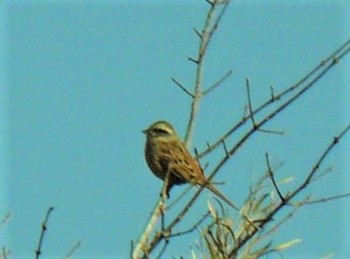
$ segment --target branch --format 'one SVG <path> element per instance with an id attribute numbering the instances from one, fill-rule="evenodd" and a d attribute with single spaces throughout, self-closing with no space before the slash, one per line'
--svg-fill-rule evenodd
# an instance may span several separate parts
<path id="1" fill-rule="evenodd" d="M 189 91 L 179 82 L 174 78 L 172 78 L 172 81 L 182 90 L 188 95 L 192 98 L 194 98 L 194 95 Z"/>
<path id="2" fill-rule="evenodd" d="M 65 257 L 65 259 L 67 259 L 71 258 L 81 245 L 81 241 L 78 241 L 71 249 L 67 254 Z"/>
<path id="3" fill-rule="evenodd" d="M 210 214 L 209 210 L 208 212 L 201 217 L 192 227 L 187 230 L 178 232 L 170 235 L 170 237 L 176 237 L 180 236 L 185 235 L 192 232 L 197 229 L 198 229 L 198 228 Z"/>
<path id="4" fill-rule="evenodd" d="M 55 207 L 51 207 L 49 208 L 48 209 L 45 218 L 42 224 L 42 230 L 39 239 L 37 249 L 35 250 L 36 258 L 37 259 L 39 258 L 42 252 L 41 250 L 43 241 L 44 239 L 45 234 L 47 230 L 47 226 L 50 215 L 54 208 Z"/>
<path id="5" fill-rule="evenodd" d="M 282 91 L 278 94 L 274 93 L 273 87 L 271 91 L 271 96 L 268 100 L 253 111 L 253 115 L 255 115 L 266 109 L 268 107 L 275 102 L 280 100 L 299 88 L 303 87 L 305 88 L 304 84 L 310 79 L 314 77 L 312 82 L 319 79 L 327 72 L 337 64 L 343 58 L 349 53 L 350 49 L 350 38 L 340 46 L 340 47 L 323 60 L 300 80 L 294 84 Z M 221 143 L 223 139 L 226 139 L 234 133 L 248 121 L 252 115 L 248 114 L 242 118 L 240 122 L 235 125 L 208 147 L 203 151 L 199 153 L 198 157 L 201 158 L 216 149 Z M 306 86 L 310 85 L 309 82 Z"/>
<path id="6" fill-rule="evenodd" d="M 215 83 L 207 89 L 208 90 L 203 91 L 203 95 L 205 95 L 209 93 L 214 89 L 219 86 L 227 79 L 232 75 L 233 71 L 231 70 L 230 70 Z"/>
<path id="7" fill-rule="evenodd" d="M 303 204 L 310 205 L 316 204 L 319 203 L 323 203 L 332 201 L 345 198 L 350 197 L 350 193 L 346 193 L 342 194 L 336 195 L 329 197 L 320 198 L 313 200 L 309 200 L 303 203 Z"/>
<path id="8" fill-rule="evenodd" d="M 247 93 L 248 103 L 249 117 L 250 117 L 252 122 L 253 128 L 256 128 L 257 127 L 255 122 L 253 109 L 252 106 L 250 90 L 250 83 L 248 79 L 246 77 L 246 85 Z"/>
<path id="9" fill-rule="evenodd" d="M 310 182 L 318 170 L 320 166 L 324 160 L 329 154 L 334 147 L 334 146 L 338 144 L 340 140 L 350 129 L 350 123 L 348 126 L 344 128 L 344 129 L 338 136 L 334 137 L 333 141 L 327 148 L 313 167 L 309 174 L 307 176 L 303 183 L 290 195 L 293 196 L 295 195 L 305 188 Z"/>
<path id="10" fill-rule="evenodd" d="M 194 62 L 197 67 L 196 72 L 196 76 L 194 90 L 194 97 L 192 101 L 190 115 L 188 122 L 187 127 L 186 133 L 184 141 L 186 146 L 189 147 L 190 145 L 190 141 L 192 138 L 193 132 L 194 130 L 195 120 L 203 93 L 203 82 L 204 62 L 206 55 L 208 47 L 215 32 L 227 8 L 230 1 L 223 3 L 223 7 L 219 13 L 215 20 L 214 14 L 219 4 L 217 0 L 211 1 L 207 0 L 210 4 L 210 8 L 208 12 L 204 27 L 201 35 L 198 53 L 196 59 L 191 58 L 190 60 Z"/>
<path id="11" fill-rule="evenodd" d="M 319 158 L 315 164 L 307 175 L 305 180 L 292 192 L 284 197 L 285 201 L 278 204 L 267 214 L 265 218 L 261 223 L 262 230 L 264 226 L 271 221 L 276 214 L 284 207 L 309 184 L 312 178 L 319 169 L 321 165 L 330 153 L 339 142 L 350 130 L 350 124 L 344 128 L 334 139 L 324 151 Z M 237 251 L 253 237 L 259 230 L 255 229 L 244 238 L 240 240 L 240 244 L 230 251 L 230 257 L 237 253 Z"/>
<path id="12" fill-rule="evenodd" d="M 285 200 L 278 187 L 274 177 L 273 171 L 272 171 L 269 159 L 268 153 L 265 154 L 266 158 L 266 161 L 268 169 L 268 172 L 274 187 L 279 197 L 284 204 Z"/>
<path id="13" fill-rule="evenodd" d="M 0 229 L 4 224 L 5 226 L 6 222 L 8 222 L 11 217 L 11 213 L 7 213 L 4 217 L 0 223 Z"/>

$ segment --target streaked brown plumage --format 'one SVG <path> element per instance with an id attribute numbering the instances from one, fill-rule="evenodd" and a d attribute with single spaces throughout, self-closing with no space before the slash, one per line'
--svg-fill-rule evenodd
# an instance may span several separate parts
<path id="1" fill-rule="evenodd" d="M 216 195 L 235 209 L 239 209 L 228 199 L 212 184 L 207 184 L 203 171 L 196 159 L 193 158 L 178 136 L 172 125 L 165 121 L 158 121 L 154 123 L 147 129 L 142 132 L 146 134 L 147 138 L 145 150 L 145 155 L 147 163 L 152 172 L 159 178 L 164 181 L 168 172 L 169 172 L 168 186 L 166 191 L 168 195 L 170 190 L 175 185 L 190 183 L 194 185 L 206 185 L 205 187 L 211 191 Z"/>

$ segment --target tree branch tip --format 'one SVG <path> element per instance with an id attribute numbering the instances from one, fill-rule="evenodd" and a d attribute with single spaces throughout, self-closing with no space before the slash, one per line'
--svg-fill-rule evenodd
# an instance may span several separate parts
<path id="1" fill-rule="evenodd" d="M 194 31 L 199 38 L 202 39 L 203 36 L 202 33 L 201 33 L 195 28 L 193 28 Z"/>
<path id="2" fill-rule="evenodd" d="M 188 60 L 196 64 L 200 63 L 199 62 L 199 61 L 191 57 L 188 57 Z"/>
<path id="3" fill-rule="evenodd" d="M 270 90 L 271 100 L 274 101 L 275 101 L 274 87 L 275 86 L 270 86 Z"/>
<path id="4" fill-rule="evenodd" d="M 223 138 L 222 142 L 225 153 L 227 157 L 230 157 L 230 154 L 227 148 L 225 140 Z"/>
<path id="5" fill-rule="evenodd" d="M 187 89 L 187 88 L 180 83 L 176 78 L 172 77 L 171 79 L 173 82 L 174 83 L 182 90 L 188 95 L 192 98 L 194 98 L 194 94 L 193 94 L 188 90 Z"/>
<path id="6" fill-rule="evenodd" d="M 258 126 L 254 125 L 256 130 L 264 133 L 273 134 L 279 135 L 283 135 L 287 132 L 280 130 L 282 131 L 272 130 L 264 129 L 260 129 Z"/>
<path id="7" fill-rule="evenodd" d="M 214 6 L 214 2 L 213 2 L 209 0 L 205 0 L 212 8 Z"/>
<path id="8" fill-rule="evenodd" d="M 206 90 L 203 93 L 203 95 L 205 95 L 209 93 L 213 90 L 219 86 L 228 78 L 232 75 L 233 71 L 232 69 L 231 69 L 216 82 Z"/>

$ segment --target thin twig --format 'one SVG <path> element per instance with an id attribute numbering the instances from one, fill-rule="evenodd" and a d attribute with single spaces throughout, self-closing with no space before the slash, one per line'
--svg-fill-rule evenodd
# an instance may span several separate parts
<path id="1" fill-rule="evenodd" d="M 68 259 L 72 257 L 81 245 L 81 241 L 78 241 L 70 250 L 65 257 L 65 259 Z"/>
<path id="2" fill-rule="evenodd" d="M 194 31 L 199 38 L 202 39 L 202 34 L 195 28 L 193 28 Z"/>
<path id="3" fill-rule="evenodd" d="M 248 79 L 246 79 L 247 96 L 248 100 L 249 117 L 250 117 L 254 128 L 257 128 L 258 131 L 271 134 L 275 134 L 282 135 L 286 133 L 283 131 L 270 130 L 264 129 L 257 127 L 254 117 L 254 112 L 252 107 L 252 103 L 250 89 L 250 83 Z"/>
<path id="4" fill-rule="evenodd" d="M 186 146 L 189 147 L 190 145 L 190 141 L 192 138 L 193 133 L 195 124 L 195 120 L 203 93 L 203 82 L 204 62 L 206 55 L 208 47 L 215 32 L 230 2 L 230 0 L 223 4 L 223 7 L 217 16 L 218 17 L 214 17 L 217 5 L 217 0 L 210 1 L 206 0 L 210 3 L 210 6 L 202 33 L 197 56 L 197 59 L 189 58 L 192 62 L 196 63 L 197 67 L 196 70 L 196 74 L 194 90 L 194 96 L 193 100 L 191 104 L 191 108 L 190 115 L 188 121 L 186 133 L 184 140 Z"/>
<path id="5" fill-rule="evenodd" d="M 54 208 L 55 207 L 51 207 L 49 208 L 48 209 L 45 218 L 42 224 L 42 228 L 38 243 L 37 249 L 35 251 L 36 259 L 38 259 L 40 256 L 42 252 L 42 245 L 46 231 L 47 231 L 47 226 L 50 215 Z"/>
<path id="6" fill-rule="evenodd" d="M 164 244 L 163 246 L 160 250 L 158 254 L 155 258 L 158 259 L 162 258 L 162 256 L 164 253 L 169 243 L 169 240 L 167 239 L 164 240 Z"/>
<path id="7" fill-rule="evenodd" d="M 194 187 L 191 185 L 189 185 L 186 189 L 171 202 L 167 207 L 168 211 L 169 210 L 178 202 Z"/>
<path id="8" fill-rule="evenodd" d="M 248 78 L 246 78 L 246 88 L 247 92 L 248 104 L 249 114 L 252 122 L 253 128 L 256 128 L 256 122 L 255 124 L 254 114 L 252 106 L 251 96 L 250 91 L 250 83 Z"/>
<path id="9" fill-rule="evenodd" d="M 333 167 L 331 166 L 327 168 L 324 170 L 324 171 L 313 177 L 314 178 L 310 181 L 316 181 L 323 177 L 329 173 L 333 170 Z"/>
<path id="10" fill-rule="evenodd" d="M 342 137 L 350 130 L 350 123 L 338 136 L 334 137 L 333 141 L 327 148 L 321 156 L 310 172 L 307 177 L 304 181 L 291 195 L 294 195 L 298 193 L 306 187 L 312 179 L 313 177 L 319 169 L 320 166 L 324 160 L 328 155 L 335 145 L 337 145 Z"/>
<path id="11" fill-rule="evenodd" d="M 172 81 L 182 90 L 188 95 L 192 98 L 194 98 L 194 96 L 190 91 L 185 88 L 187 87 L 185 87 L 178 81 L 174 78 L 171 78 Z"/>
<path id="12" fill-rule="evenodd" d="M 320 198 L 316 199 L 307 201 L 302 204 L 311 205 L 319 203 L 323 203 L 332 201 L 340 199 L 346 198 L 350 196 L 350 193 L 343 193 L 345 194 L 333 195 L 335 196 Z"/>
<path id="13" fill-rule="evenodd" d="M 270 86 L 270 94 L 271 100 L 275 100 L 274 87 L 272 86 Z"/>
<path id="14" fill-rule="evenodd" d="M 170 235 L 170 237 L 176 237 L 180 236 L 185 235 L 192 232 L 197 229 L 198 229 L 198 228 L 210 214 L 209 210 L 208 212 L 201 217 L 194 225 L 193 223 L 193 226 L 187 230 L 181 231 Z"/>
<path id="15" fill-rule="evenodd" d="M 11 213 L 7 213 L 4 217 L 0 223 L 0 229 L 4 224 L 5 226 L 6 222 L 8 222 L 11 217 Z"/>
<path id="16" fill-rule="evenodd" d="M 284 204 L 285 200 L 279 188 L 278 187 L 274 177 L 273 171 L 272 171 L 271 167 L 268 153 L 265 154 L 267 166 L 268 167 L 268 171 L 270 178 L 277 193 L 279 197 Z"/>
<path id="17" fill-rule="evenodd" d="M 203 95 L 205 95 L 209 93 L 214 89 L 219 86 L 227 79 L 232 75 L 233 71 L 231 70 L 229 70 L 225 75 L 221 77 L 218 81 L 208 88 L 207 90 L 203 91 Z"/>
<path id="18" fill-rule="evenodd" d="M 228 149 L 224 140 L 222 141 L 223 147 L 223 148 L 227 157 L 231 156 L 230 155 Z"/>
<path id="19" fill-rule="evenodd" d="M 199 64 L 199 60 L 197 60 L 191 57 L 188 57 L 188 60 L 198 65 Z"/>
<path id="20" fill-rule="evenodd" d="M 285 131 L 279 130 L 271 130 L 263 129 L 259 129 L 260 132 L 269 133 L 269 134 L 284 135 L 285 133 Z"/>

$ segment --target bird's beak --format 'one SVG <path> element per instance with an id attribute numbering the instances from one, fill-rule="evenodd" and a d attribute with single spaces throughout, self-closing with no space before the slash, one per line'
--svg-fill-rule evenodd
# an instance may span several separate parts
<path id="1" fill-rule="evenodd" d="M 142 130 L 142 133 L 147 134 L 148 130 L 149 129 L 144 129 L 146 130 Z"/>

